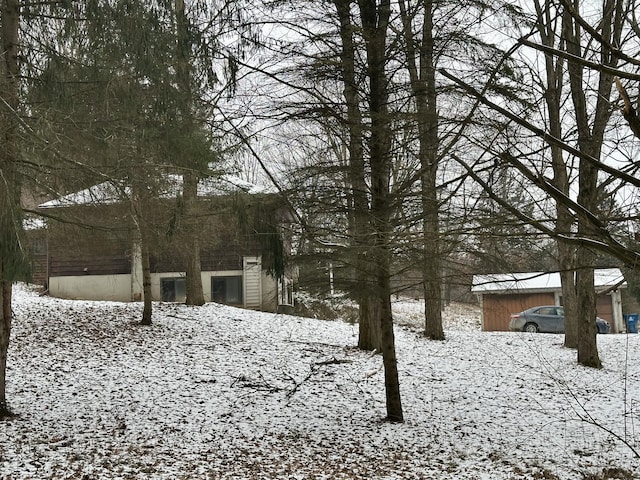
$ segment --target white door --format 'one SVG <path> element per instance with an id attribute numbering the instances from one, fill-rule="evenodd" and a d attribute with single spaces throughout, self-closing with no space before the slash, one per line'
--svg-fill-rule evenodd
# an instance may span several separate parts
<path id="1" fill-rule="evenodd" d="M 255 257 L 243 257 L 243 264 L 244 290 L 244 299 L 245 307 L 250 308 L 261 308 L 262 288 L 262 281 L 261 256 Z"/>

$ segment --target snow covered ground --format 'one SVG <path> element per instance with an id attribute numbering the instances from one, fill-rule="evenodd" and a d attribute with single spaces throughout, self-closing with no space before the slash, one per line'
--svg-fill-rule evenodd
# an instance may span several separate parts
<path id="1" fill-rule="evenodd" d="M 18 285 L 14 301 L 15 318 L 8 370 L 9 403 L 17 416 L 0 421 L 0 477 L 4 479 L 533 479 L 569 479 L 640 478 L 640 335 L 611 335 L 598 337 L 604 369 L 594 370 L 576 366 L 575 353 L 562 348 L 562 336 L 479 332 L 477 311 L 460 307 L 448 309 L 445 322 L 446 342 L 427 341 L 415 328 L 399 325 L 396 330 L 405 424 L 386 424 L 381 357 L 356 350 L 357 325 L 246 311 L 213 304 L 195 308 L 171 304 L 156 304 L 153 327 L 138 326 L 141 304 L 67 301 L 39 296 Z M 421 319 L 413 310 L 420 302 L 395 302 L 397 316 L 405 326 Z"/>

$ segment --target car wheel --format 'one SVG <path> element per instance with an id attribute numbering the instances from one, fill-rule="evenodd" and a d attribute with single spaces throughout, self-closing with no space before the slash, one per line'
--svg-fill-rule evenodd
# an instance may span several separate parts
<path id="1" fill-rule="evenodd" d="M 539 330 L 537 325 L 533 323 L 527 323 L 524 327 L 523 331 L 526 332 L 533 333 L 537 333 Z"/>

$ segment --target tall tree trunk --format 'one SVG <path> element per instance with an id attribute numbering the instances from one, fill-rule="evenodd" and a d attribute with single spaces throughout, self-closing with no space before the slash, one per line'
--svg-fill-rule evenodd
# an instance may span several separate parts
<path id="1" fill-rule="evenodd" d="M 383 248 L 380 252 L 381 256 L 378 271 L 379 307 L 383 362 L 385 375 L 386 408 L 387 414 L 387 419 L 392 422 L 402 422 L 404 419 L 402 406 L 398 373 L 398 365 L 395 347 L 395 339 L 393 327 L 393 320 L 391 306 L 391 295 L 389 269 L 389 260 L 390 256 L 388 250 Z"/>
<path id="2" fill-rule="evenodd" d="M 0 117 L 3 133 L 0 139 L 0 417 L 9 414 L 6 393 L 6 371 L 12 319 L 11 303 L 12 295 L 12 283 L 16 274 L 20 270 L 23 256 L 18 240 L 18 230 L 21 226 L 18 221 L 20 190 L 17 174 L 18 146 L 18 126 L 16 117 L 19 104 L 19 89 L 18 80 L 19 70 L 18 51 L 20 6 L 18 0 L 3 0 L 1 5 L 0 20 L 1 24 L 0 91 L 4 105 L 0 106 Z"/>
<path id="3" fill-rule="evenodd" d="M 9 414 L 6 392 L 6 372 L 12 320 L 11 317 L 11 283 L 3 280 L 0 284 L 0 300 L 2 307 L 0 310 L 0 418 Z M 3 278 L 2 262 L 0 260 L 0 278 Z"/>
<path id="4" fill-rule="evenodd" d="M 340 35 L 342 43 L 341 58 L 343 77 L 343 92 L 347 108 L 348 150 L 348 178 L 351 191 L 353 213 L 352 230 L 350 234 L 354 268 L 354 285 L 352 289 L 352 295 L 358 304 L 359 310 L 359 327 L 358 348 L 365 350 L 381 350 L 380 309 L 376 298 L 372 296 L 373 287 L 372 280 L 374 273 L 371 269 L 372 264 L 367 255 L 367 251 L 370 235 L 368 188 L 365 178 L 366 172 L 363 143 L 364 139 L 363 131 L 364 127 L 360 106 L 355 67 L 355 49 L 353 37 L 355 27 L 351 21 L 351 0 L 334 0 L 340 23 Z"/>
<path id="5" fill-rule="evenodd" d="M 140 323 L 143 325 L 152 325 L 152 301 L 151 278 L 150 257 L 150 253 L 148 241 L 145 235 L 140 231 L 141 245 L 141 256 L 143 280 L 143 315 Z"/>
<path id="6" fill-rule="evenodd" d="M 385 379 L 387 419 L 396 422 L 404 421 L 401 402 L 391 307 L 390 268 L 391 259 L 390 246 L 392 229 L 390 221 L 391 217 L 390 177 L 391 171 L 391 144 L 392 138 L 390 116 L 388 108 L 388 90 L 386 70 L 386 43 L 388 23 L 391 11 L 389 0 L 358 0 L 367 56 L 367 67 L 370 90 L 368 101 L 371 118 L 371 134 L 369 140 L 371 175 L 371 220 L 373 244 L 369 251 L 375 273 L 375 292 L 380 308 L 380 321 L 383 362 L 385 369 Z"/>
<path id="7" fill-rule="evenodd" d="M 416 104 L 420 164 L 421 170 L 421 198 L 423 221 L 423 251 L 422 270 L 425 304 L 425 336 L 435 340 L 444 340 L 444 333 L 442 323 L 442 268 L 439 214 L 439 205 L 437 188 L 438 150 L 439 145 L 437 103 L 434 62 L 433 17 L 434 6 L 432 0 L 423 1 L 424 11 L 422 30 L 422 37 L 419 43 L 415 40 L 412 28 L 412 21 L 417 9 L 410 10 L 411 5 L 402 0 L 399 3 L 402 19 L 407 62 L 411 87 Z"/>
<path id="8" fill-rule="evenodd" d="M 362 350 L 382 352 L 381 310 L 379 304 L 379 300 L 375 295 L 372 283 L 374 272 L 370 272 L 371 264 L 366 260 L 359 261 L 359 270 L 356 276 L 358 282 L 356 286 L 358 290 L 356 293 L 358 302 L 358 315 L 359 327 L 358 348 Z M 365 272 L 369 272 L 366 276 Z"/>
<path id="9" fill-rule="evenodd" d="M 136 239 L 140 246 L 140 250 L 142 269 L 143 299 L 143 312 L 141 322 L 142 325 L 152 325 L 152 300 L 149 233 L 148 232 L 149 227 L 146 222 L 145 217 L 148 205 L 147 194 L 144 184 L 144 165 L 133 165 L 132 172 L 133 177 L 131 181 L 132 190 L 131 195 L 131 210 L 130 214 L 135 227 L 135 231 Z"/>
<path id="10" fill-rule="evenodd" d="M 197 214 L 197 187 L 199 178 L 196 172 L 195 165 L 196 159 L 184 159 L 183 187 L 184 217 L 184 247 L 186 286 L 186 305 L 201 305 L 205 303 L 204 298 L 201 271 L 199 228 Z M 191 45 L 189 40 L 188 21 L 185 9 L 184 0 L 175 0 L 176 29 L 177 41 L 176 61 L 178 82 L 181 93 L 181 107 L 183 130 L 187 135 L 191 135 L 195 127 L 192 116 L 193 100 L 191 85 L 190 54 Z"/>
<path id="11" fill-rule="evenodd" d="M 199 229 L 197 211 L 197 193 L 198 177 L 194 172 L 186 171 L 183 176 L 183 199 L 184 205 L 186 241 L 185 247 L 186 289 L 186 305 L 202 305 L 205 303 L 203 291 L 201 269 L 200 246 Z"/>
<path id="12" fill-rule="evenodd" d="M 578 347 L 578 328 L 580 312 L 578 308 L 576 293 L 577 293 L 575 264 L 576 262 L 576 252 L 574 247 L 566 242 L 560 240 L 558 243 L 558 261 L 560 269 L 561 288 L 563 300 L 563 304 L 565 319 L 565 334 L 564 347 L 574 349 Z"/>
<path id="13" fill-rule="evenodd" d="M 558 257 L 558 266 L 560 273 L 563 303 L 565 316 L 565 348 L 577 348 L 578 340 L 578 321 L 579 313 L 576 300 L 575 259 L 576 252 L 575 248 L 571 243 L 558 239 L 557 243 Z M 562 95 L 565 62 L 563 58 L 546 54 L 545 59 L 545 66 L 546 82 L 544 95 L 549 119 L 549 130 L 552 136 L 562 139 L 562 125 L 561 121 Z M 542 5 L 536 0 L 535 5 L 538 17 L 537 27 L 540 35 L 542 44 L 551 48 L 564 49 L 562 36 L 557 34 L 563 27 L 562 19 L 558 20 L 556 14 L 552 14 L 552 7 L 551 2 L 547 1 Z M 569 197 L 569 177 L 562 149 L 553 143 L 550 147 L 552 167 L 554 174 L 554 186 Z M 567 235 L 571 233 L 574 221 L 571 211 L 560 202 L 556 202 L 556 232 L 560 235 Z M 556 45 L 556 38 L 560 38 L 560 45 Z"/>
<path id="14" fill-rule="evenodd" d="M 576 297 L 577 309 L 580 313 L 578 324 L 578 334 L 577 357 L 579 363 L 586 366 L 597 368 L 601 368 L 601 363 L 597 347 L 597 330 L 595 321 L 596 317 L 596 297 L 594 285 L 594 273 L 593 268 L 580 268 L 576 274 L 576 289 L 578 293 Z M 578 251 L 578 265 L 593 265 L 592 261 L 595 257 L 594 253 L 589 249 L 584 248 Z"/>
<path id="15" fill-rule="evenodd" d="M 578 147 L 580 151 L 594 158 L 600 158 L 605 130 L 611 114 L 610 98 L 614 80 L 612 75 L 603 71 L 599 72 L 598 85 L 594 108 L 588 106 L 585 91 L 587 87 L 583 75 L 583 66 L 581 62 L 569 61 L 568 67 L 571 96 L 575 112 L 578 137 Z M 595 319 L 596 315 L 596 298 L 593 279 L 595 254 L 589 249 L 579 248 L 576 259 L 576 301 L 579 314 L 578 329 L 578 362 L 584 365 L 597 368 L 601 367 L 597 348 Z M 600 63 L 613 68 L 617 67 L 617 57 L 611 53 L 606 45 L 619 45 L 624 22 L 624 6 L 622 0 L 605 0 L 602 5 L 601 35 L 603 40 L 600 45 Z M 579 163 L 579 190 L 577 198 L 578 203 L 588 211 L 596 213 L 598 209 L 598 168 L 587 160 L 581 159 Z M 583 56 L 581 41 L 581 24 L 568 9 L 563 12 L 563 36 L 566 42 L 566 49 L 572 55 L 579 58 Z M 594 237 L 593 227 L 589 219 L 582 214 L 578 216 L 578 235 L 588 238 Z M 580 12 L 579 0 L 573 0 L 573 11 Z"/>

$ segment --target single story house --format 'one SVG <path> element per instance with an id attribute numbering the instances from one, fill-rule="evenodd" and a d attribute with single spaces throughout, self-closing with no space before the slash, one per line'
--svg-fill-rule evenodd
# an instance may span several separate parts
<path id="1" fill-rule="evenodd" d="M 530 272 L 523 273 L 474 275 L 471 290 L 480 300 L 482 315 L 482 330 L 487 331 L 509 331 L 510 315 L 535 306 L 546 305 L 562 305 L 561 281 L 559 273 Z M 620 269 L 616 268 L 596 269 L 594 273 L 594 279 L 597 296 L 597 315 L 611 323 L 612 332 L 621 332 L 625 330 L 623 318 L 620 289 L 627 285 Z"/>
<path id="2" fill-rule="evenodd" d="M 142 279 L 143 265 L 139 230 L 133 221 L 131 188 L 119 182 L 106 182 L 38 205 L 38 210 L 46 220 L 27 232 L 33 243 L 34 280 L 44 286 L 52 296 L 73 299 L 122 301 L 141 301 L 143 293 Z M 263 190 L 236 177 L 226 176 L 201 179 L 198 185 L 197 212 L 202 284 L 205 300 L 272 312 L 292 304 L 293 278 L 292 273 L 283 267 L 289 244 L 286 227 L 290 217 L 279 196 Z M 153 301 L 183 302 L 185 298 L 185 250 L 192 244 L 178 225 L 182 221 L 180 196 L 182 176 L 170 175 L 162 188 L 147 200 L 142 217 L 148 237 Z"/>

